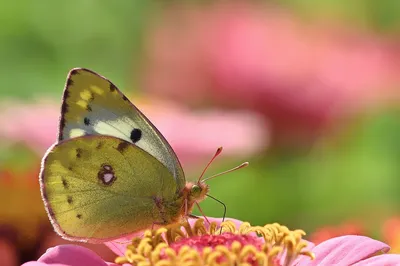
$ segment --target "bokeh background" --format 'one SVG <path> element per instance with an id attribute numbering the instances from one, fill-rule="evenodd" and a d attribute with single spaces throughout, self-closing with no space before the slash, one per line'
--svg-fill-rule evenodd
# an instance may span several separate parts
<path id="1" fill-rule="evenodd" d="M 394 253 L 400 250 L 400 97 L 400 0 L 328 1 L 295 0 L 269 1 L 36 1 L 20 0 L 0 3 L 0 264 L 13 266 L 39 257 L 48 247 L 65 242 L 53 233 L 42 204 L 37 180 L 41 157 L 56 138 L 61 95 L 68 71 L 74 67 L 87 67 L 111 79 L 154 123 L 169 141 L 179 156 L 189 180 L 195 180 L 218 147 L 224 145 L 224 151 L 206 174 L 214 174 L 246 161 L 251 162 L 249 167 L 209 181 L 212 195 L 227 204 L 228 216 L 258 224 L 277 222 L 307 231 L 309 239 L 316 242 L 341 234 L 365 234 L 389 243 Z M 208 216 L 222 216 L 222 206 L 209 199 L 200 204 Z M 111 262 L 113 255 L 103 245 L 90 245 L 92 249 Z"/>

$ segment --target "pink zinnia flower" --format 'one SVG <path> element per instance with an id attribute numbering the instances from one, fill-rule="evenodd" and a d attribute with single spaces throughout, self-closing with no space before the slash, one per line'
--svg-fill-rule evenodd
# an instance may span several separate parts
<path id="1" fill-rule="evenodd" d="M 156 94 L 194 106 L 214 104 L 220 106 L 251 109 L 262 114 L 271 122 L 274 137 L 286 145 L 291 141 L 296 143 L 316 137 L 321 129 L 325 128 L 338 118 L 347 117 L 355 112 L 365 112 L 384 103 L 400 100 L 399 85 L 400 58 L 397 49 L 398 44 L 372 33 L 361 32 L 347 24 L 343 27 L 318 21 L 314 24 L 306 23 L 284 10 L 252 1 L 225 1 L 221 3 L 200 6 L 191 4 L 171 5 L 158 14 L 147 39 L 148 67 L 143 87 Z"/>
<path id="2" fill-rule="evenodd" d="M 249 265 L 383 265 L 398 265 L 400 261 L 400 255 L 379 255 L 389 250 L 389 246 L 381 242 L 362 236 L 349 235 L 330 239 L 314 247 L 312 243 L 302 239 L 304 232 L 300 230 L 291 231 L 287 227 L 276 224 L 262 226 L 252 226 L 248 223 L 243 223 L 236 220 L 222 223 L 222 234 L 216 222 L 221 219 L 208 218 L 211 222 L 211 226 L 206 226 L 201 219 L 190 224 L 183 224 L 184 229 L 179 225 L 163 227 L 153 231 L 146 231 L 143 236 L 134 238 L 129 245 L 113 242 L 108 243 L 119 256 L 116 260 L 117 264 L 148 265 L 237 265 L 245 263 Z M 66 265 L 75 266 L 86 265 L 103 266 L 116 264 L 105 262 L 97 255 L 88 249 L 72 245 L 62 245 L 50 249 L 36 262 L 27 262 L 24 266 Z"/>

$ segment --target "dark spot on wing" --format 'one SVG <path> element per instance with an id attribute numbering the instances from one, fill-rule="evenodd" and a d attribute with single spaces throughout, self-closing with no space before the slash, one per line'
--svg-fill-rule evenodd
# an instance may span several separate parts
<path id="1" fill-rule="evenodd" d="M 70 171 L 74 170 L 73 169 L 72 166 L 69 166 L 68 169 Z"/>
<path id="2" fill-rule="evenodd" d="M 135 128 L 131 131 L 130 138 L 134 144 L 135 143 L 137 142 L 141 139 L 142 135 L 142 131 L 139 129 Z"/>
<path id="3" fill-rule="evenodd" d="M 68 89 L 67 88 L 64 92 L 64 93 L 63 97 L 64 101 L 68 98 L 69 98 L 69 95 L 70 93 Z"/>
<path id="4" fill-rule="evenodd" d="M 124 94 L 122 97 L 124 101 L 128 101 L 128 99 Z"/>
<path id="5" fill-rule="evenodd" d="M 84 120 L 84 124 L 87 126 L 89 126 L 90 122 L 90 119 L 87 117 L 85 117 Z"/>
<path id="6" fill-rule="evenodd" d="M 162 198 L 154 196 L 153 198 L 154 202 L 158 209 L 161 217 L 163 221 L 162 220 L 162 224 L 167 224 L 168 222 L 167 218 L 166 220 L 166 215 L 167 213 L 164 206 L 164 202 Z"/>
<path id="7" fill-rule="evenodd" d="M 67 100 L 69 93 L 67 89 L 64 94 L 64 98 L 63 103 L 61 109 L 61 116 L 59 128 L 60 133 L 59 134 L 59 140 L 62 140 L 63 138 L 63 132 L 62 132 L 65 126 L 66 121 L 65 120 L 65 115 L 68 111 L 69 107 L 65 100 Z"/>
<path id="8" fill-rule="evenodd" d="M 105 185 L 112 185 L 112 184 L 117 178 L 115 175 L 115 174 L 111 165 L 105 163 L 101 165 L 101 168 L 98 173 L 98 179 Z"/>
<path id="9" fill-rule="evenodd" d="M 42 198 L 43 196 L 43 200 L 47 202 L 48 202 L 48 197 L 46 192 L 44 192 Z"/>
<path id="10" fill-rule="evenodd" d="M 66 179 L 64 178 L 62 178 L 62 183 L 64 188 L 66 189 L 70 186 L 69 185 Z"/>
<path id="11" fill-rule="evenodd" d="M 70 204 L 72 204 L 73 200 L 72 196 L 68 196 L 67 198 L 67 202 Z"/>
<path id="12" fill-rule="evenodd" d="M 54 217 L 55 215 L 53 210 L 49 205 L 48 208 L 48 212 L 50 216 Z"/>
<path id="13" fill-rule="evenodd" d="M 73 69 L 72 71 L 71 69 L 70 76 L 72 76 L 78 74 L 79 74 L 79 70 L 81 69 Z"/>
<path id="14" fill-rule="evenodd" d="M 58 140 L 62 140 L 63 138 L 63 134 L 62 132 L 65 126 L 65 119 L 63 114 L 60 120 L 59 131 L 59 135 Z"/>
<path id="15" fill-rule="evenodd" d="M 63 117 L 68 111 L 69 107 L 67 103 L 65 101 L 62 106 L 61 113 L 62 111 Z"/>
<path id="16" fill-rule="evenodd" d="M 101 149 L 102 148 L 104 143 L 101 141 L 99 141 L 96 147 L 96 149 Z"/>
<path id="17" fill-rule="evenodd" d="M 77 158 L 81 158 L 82 154 L 82 149 L 78 148 L 76 150 L 76 156 Z"/>
<path id="18" fill-rule="evenodd" d="M 81 220 L 82 216 L 81 214 L 77 214 L 76 216 L 79 220 L 80 218 Z"/>
<path id="19" fill-rule="evenodd" d="M 117 90 L 116 86 L 113 84 L 111 82 L 109 87 L 111 92 L 113 92 Z"/>
<path id="20" fill-rule="evenodd" d="M 94 95 L 91 91 L 90 93 L 90 97 L 88 101 L 88 102 L 92 102 L 94 99 Z"/>
<path id="21" fill-rule="evenodd" d="M 70 93 L 68 87 L 74 84 L 71 78 L 72 77 L 69 77 L 66 83 L 66 87 L 64 91 L 63 97 L 63 101 L 61 109 L 61 115 L 59 127 L 59 133 L 58 140 L 62 140 L 63 138 L 63 130 L 65 126 L 66 121 L 65 120 L 65 115 L 68 111 L 69 107 L 66 101 L 67 101 L 70 95 L 69 95 Z M 73 72 L 70 72 L 70 75 L 73 75 L 75 71 L 71 71 Z"/>
<path id="22" fill-rule="evenodd" d="M 121 153 L 123 153 L 126 148 L 130 145 L 129 143 L 125 141 L 121 141 L 118 145 L 116 149 Z"/>
<path id="23" fill-rule="evenodd" d="M 66 83 L 66 87 L 69 87 L 73 85 L 74 83 L 74 81 L 70 78 L 69 78 Z"/>

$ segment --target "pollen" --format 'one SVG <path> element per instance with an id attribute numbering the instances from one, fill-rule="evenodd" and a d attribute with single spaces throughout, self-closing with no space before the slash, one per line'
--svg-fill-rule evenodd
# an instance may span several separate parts
<path id="1" fill-rule="evenodd" d="M 205 225 L 203 219 L 199 219 L 192 225 L 185 223 L 173 225 L 145 232 L 142 238 L 137 237 L 128 245 L 124 256 L 116 258 L 115 262 L 119 264 L 167 266 L 178 265 L 188 266 L 213 265 L 275 265 L 283 266 L 290 265 L 300 256 L 307 256 L 314 260 L 314 254 L 306 250 L 307 242 L 301 238 L 306 234 L 301 230 L 291 231 L 286 227 L 276 223 L 263 226 L 252 226 L 246 222 L 237 227 L 234 222 L 230 221 L 223 222 L 219 227 L 215 222 Z"/>

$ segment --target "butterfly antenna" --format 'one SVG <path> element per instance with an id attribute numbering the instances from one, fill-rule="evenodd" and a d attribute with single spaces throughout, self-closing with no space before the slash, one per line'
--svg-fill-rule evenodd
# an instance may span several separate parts
<path id="1" fill-rule="evenodd" d="M 214 175 L 206 178 L 200 181 L 204 182 L 211 179 L 215 178 L 215 177 L 223 175 L 240 169 L 248 166 L 250 164 L 247 162 L 245 162 L 240 165 L 233 168 L 220 173 Z"/>
<path id="2" fill-rule="evenodd" d="M 211 164 L 215 159 L 222 151 L 222 147 L 219 147 L 214 155 L 207 165 L 204 169 L 198 180 L 199 183 L 201 179 L 204 175 L 206 171 L 209 167 Z"/>
<path id="3" fill-rule="evenodd" d="M 205 194 L 209 197 L 219 203 L 223 206 L 224 210 L 222 218 L 222 222 L 220 223 L 223 223 L 225 221 L 227 209 L 226 205 L 221 201 L 214 197 L 208 194 Z M 220 227 L 220 234 L 222 234 L 222 227 Z M 199 205 L 198 207 L 200 207 Z"/>

